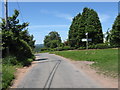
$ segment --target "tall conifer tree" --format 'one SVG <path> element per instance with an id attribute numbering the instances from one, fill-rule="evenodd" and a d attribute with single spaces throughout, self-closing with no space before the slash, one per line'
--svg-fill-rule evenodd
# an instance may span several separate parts
<path id="1" fill-rule="evenodd" d="M 119 14 L 116 18 L 112 27 L 112 30 L 110 32 L 111 36 L 110 34 L 111 37 L 110 38 L 110 45 L 112 45 L 113 47 L 113 45 L 118 47 L 119 46 L 120 48 L 120 12 Z"/>
<path id="2" fill-rule="evenodd" d="M 85 46 L 85 42 L 82 42 L 82 39 L 85 38 L 86 38 L 85 32 L 86 33 L 88 33 L 88 37 L 93 40 L 92 41 L 92 42 L 89 43 L 94 44 L 103 43 L 103 37 L 102 28 L 97 12 L 92 9 L 86 8 L 84 8 L 81 16 L 79 13 L 73 20 L 72 24 L 71 24 L 69 32 L 69 36 L 70 46 L 76 47 Z"/>

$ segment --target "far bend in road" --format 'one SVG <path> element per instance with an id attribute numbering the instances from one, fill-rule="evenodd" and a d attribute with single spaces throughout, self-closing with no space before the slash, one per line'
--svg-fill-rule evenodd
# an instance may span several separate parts
<path id="1" fill-rule="evenodd" d="M 88 76 L 83 72 L 81 71 L 72 64 L 69 62 L 65 60 L 64 59 L 52 54 L 44 53 L 39 54 L 35 55 L 39 57 L 39 61 L 36 66 L 33 67 L 25 76 L 21 81 L 17 87 L 18 88 L 99 88 L 101 87 L 98 83 L 94 81 Z"/>

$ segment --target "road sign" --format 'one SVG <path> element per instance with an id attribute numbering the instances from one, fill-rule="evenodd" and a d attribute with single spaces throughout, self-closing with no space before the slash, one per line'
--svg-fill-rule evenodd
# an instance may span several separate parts
<path id="1" fill-rule="evenodd" d="M 92 41 L 92 39 L 88 39 L 88 41 Z"/>
<path id="2" fill-rule="evenodd" d="M 82 39 L 83 42 L 88 40 L 86 39 Z"/>
<path id="3" fill-rule="evenodd" d="M 82 40 L 83 42 L 86 41 L 88 40 L 87 39 L 83 39 Z M 90 41 L 92 41 L 92 39 L 88 39 L 89 42 Z"/>

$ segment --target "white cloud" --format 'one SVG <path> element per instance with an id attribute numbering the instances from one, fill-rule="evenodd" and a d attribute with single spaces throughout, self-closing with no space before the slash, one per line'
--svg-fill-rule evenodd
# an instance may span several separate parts
<path id="1" fill-rule="evenodd" d="M 62 13 L 55 11 L 42 10 L 40 10 L 40 12 L 46 14 L 50 14 L 54 16 L 66 19 L 72 21 L 72 17 L 73 18 L 70 14 Z"/>
<path id="2" fill-rule="evenodd" d="M 105 14 L 99 14 L 101 13 L 98 14 L 101 22 L 107 22 L 111 17 L 109 15 Z"/>
<path id="3" fill-rule="evenodd" d="M 64 14 L 63 13 L 55 15 L 58 17 L 64 18 L 68 20 L 72 21 L 73 17 L 67 14 Z"/>

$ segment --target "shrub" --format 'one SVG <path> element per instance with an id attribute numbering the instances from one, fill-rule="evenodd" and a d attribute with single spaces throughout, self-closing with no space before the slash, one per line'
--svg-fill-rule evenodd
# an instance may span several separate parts
<path id="1" fill-rule="evenodd" d="M 108 45 L 104 44 L 96 44 L 95 47 L 97 49 L 104 49 L 108 48 Z"/>
<path id="2" fill-rule="evenodd" d="M 23 60 L 27 58 L 32 58 L 33 54 L 31 47 L 27 44 L 28 43 L 23 40 L 21 40 L 17 43 L 19 43 L 19 46 L 16 48 L 20 48 L 16 50 L 18 50 L 17 53 L 19 54 L 16 54 L 18 60 Z"/>
<path id="3" fill-rule="evenodd" d="M 62 51 L 64 49 L 62 47 L 58 47 L 58 48 L 53 49 L 56 51 Z"/>
<path id="4" fill-rule="evenodd" d="M 34 60 L 30 58 L 27 59 L 21 62 L 23 66 L 28 66 L 32 64 L 30 63 Z"/>
<path id="5" fill-rule="evenodd" d="M 63 50 L 71 50 L 73 48 L 69 46 L 65 46 L 64 45 Z"/>
<path id="6" fill-rule="evenodd" d="M 54 49 L 52 48 L 50 48 L 49 51 L 54 51 Z"/>
<path id="7" fill-rule="evenodd" d="M 82 50 L 87 48 L 86 47 L 79 47 L 78 50 Z"/>
<path id="8" fill-rule="evenodd" d="M 18 62 L 15 56 L 8 56 L 2 59 L 2 63 L 5 64 L 17 65 L 18 63 Z"/>
<path id="9" fill-rule="evenodd" d="M 89 45 L 88 48 L 91 49 L 96 49 L 96 46 L 94 45 Z"/>
<path id="10" fill-rule="evenodd" d="M 48 51 L 50 49 L 43 47 L 45 48 L 41 48 L 41 51 Z"/>

